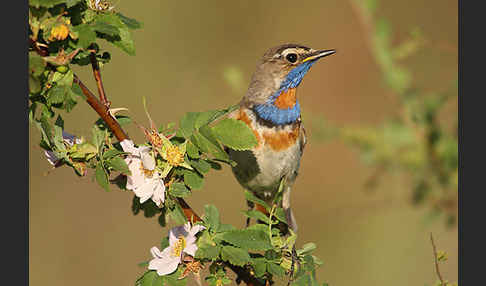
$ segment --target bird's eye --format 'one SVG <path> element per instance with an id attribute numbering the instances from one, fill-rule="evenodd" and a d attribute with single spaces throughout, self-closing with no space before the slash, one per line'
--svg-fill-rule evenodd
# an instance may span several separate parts
<path id="1" fill-rule="evenodd" d="M 287 55 L 286 58 L 290 63 L 295 63 L 297 60 L 297 54 L 293 53 L 291 53 Z"/>

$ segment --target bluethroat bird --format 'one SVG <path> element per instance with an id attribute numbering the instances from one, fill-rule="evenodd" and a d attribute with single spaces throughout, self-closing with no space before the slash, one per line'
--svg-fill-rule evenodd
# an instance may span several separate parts
<path id="1" fill-rule="evenodd" d="M 290 206 L 290 199 L 291 187 L 297 176 L 304 147 L 306 143 L 305 131 L 301 119 L 300 106 L 296 96 L 296 90 L 305 75 L 314 63 L 324 57 L 334 54 L 335 50 L 316 50 L 297 44 L 283 44 L 268 50 L 264 55 L 252 77 L 250 85 L 237 110 L 231 113 L 229 117 L 242 121 L 250 127 L 257 139 L 257 146 L 250 150 L 245 151 L 227 150 L 230 156 L 237 164 L 232 170 L 239 183 L 253 194 L 271 205 L 279 188 L 280 182 L 284 179 L 281 207 L 284 209 L 288 225 L 293 231 L 297 231 L 297 225 Z M 250 209 L 254 205 L 248 202 Z"/>

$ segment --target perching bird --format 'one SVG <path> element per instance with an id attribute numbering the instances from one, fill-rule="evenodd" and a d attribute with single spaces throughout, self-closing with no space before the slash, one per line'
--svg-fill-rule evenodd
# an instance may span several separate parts
<path id="1" fill-rule="evenodd" d="M 296 96 L 296 90 L 304 76 L 315 62 L 324 57 L 335 53 L 335 50 L 316 50 L 297 44 L 284 44 L 267 50 L 261 61 L 257 66 L 246 94 L 240 102 L 240 108 L 231 113 L 228 117 L 243 121 L 253 130 L 258 143 L 252 150 L 242 151 L 228 150 L 230 156 L 237 164 L 232 170 L 239 183 L 258 197 L 271 205 L 279 187 L 281 179 L 285 178 L 285 184 L 283 188 L 282 207 L 285 212 L 288 224 L 292 230 L 297 231 L 297 225 L 290 206 L 290 194 L 292 185 L 297 176 L 301 158 L 306 141 L 305 132 L 301 120 L 300 106 Z M 248 204 L 252 209 L 252 203 Z"/>

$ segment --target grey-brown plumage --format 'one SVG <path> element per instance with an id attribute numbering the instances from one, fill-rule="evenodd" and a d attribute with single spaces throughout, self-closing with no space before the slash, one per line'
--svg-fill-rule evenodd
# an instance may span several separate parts
<path id="1" fill-rule="evenodd" d="M 309 69 L 318 59 L 334 53 L 334 50 L 316 50 L 297 44 L 284 44 L 269 49 L 263 56 L 256 68 L 247 91 L 240 103 L 240 108 L 232 113 L 230 117 L 243 121 L 252 129 L 259 144 L 250 151 L 241 151 L 229 150 L 229 156 L 238 163 L 233 169 L 233 173 L 242 186 L 270 204 L 273 200 L 281 180 L 285 178 L 282 204 L 287 216 L 288 225 L 296 232 L 297 227 L 294 216 L 290 207 L 290 195 L 291 187 L 297 176 L 300 163 L 306 140 L 300 114 L 300 106 L 296 97 L 296 89 Z"/>

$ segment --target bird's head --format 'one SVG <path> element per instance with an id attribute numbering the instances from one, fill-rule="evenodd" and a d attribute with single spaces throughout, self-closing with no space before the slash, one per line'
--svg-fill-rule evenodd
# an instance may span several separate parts
<path id="1" fill-rule="evenodd" d="M 316 50 L 297 44 L 284 44 L 270 49 L 265 53 L 256 70 L 252 77 L 250 85 L 246 95 L 243 100 L 244 104 L 255 111 L 262 119 L 269 121 L 274 124 L 281 125 L 291 123 L 298 119 L 300 115 L 300 107 L 295 93 L 304 76 L 313 64 L 320 59 L 324 57 L 335 53 L 335 50 Z"/>

